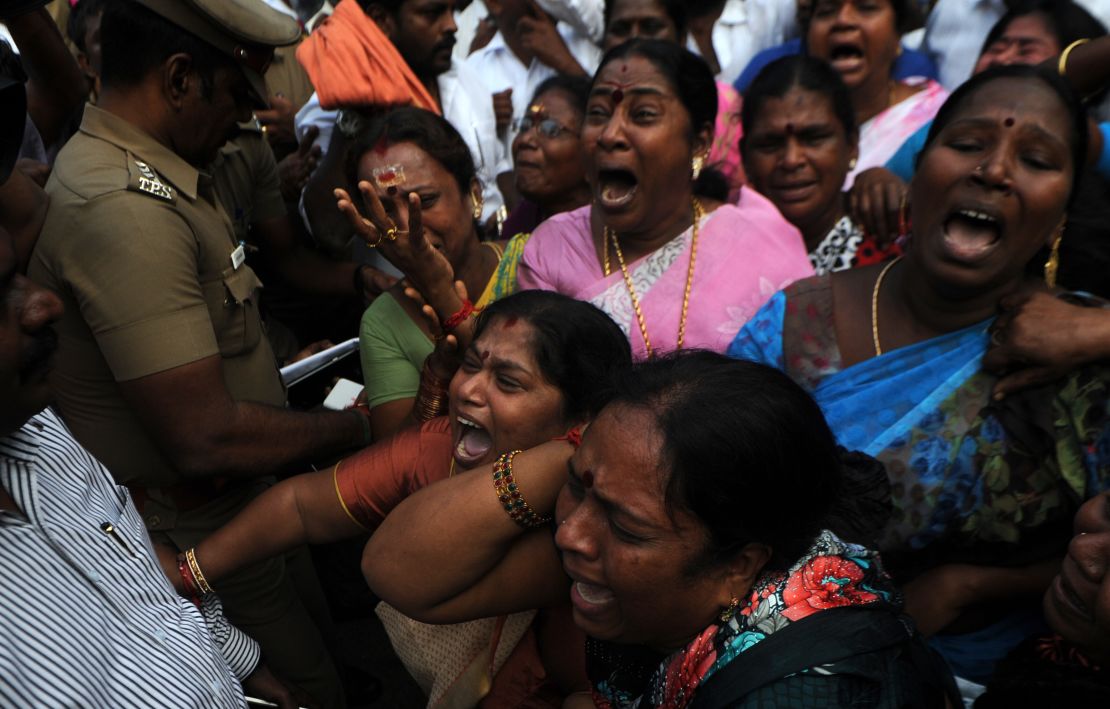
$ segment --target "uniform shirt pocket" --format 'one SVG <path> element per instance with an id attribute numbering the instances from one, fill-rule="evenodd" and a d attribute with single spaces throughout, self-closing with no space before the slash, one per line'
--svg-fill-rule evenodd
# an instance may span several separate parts
<path id="1" fill-rule="evenodd" d="M 234 357 L 248 352 L 257 346 L 262 336 L 261 320 L 258 305 L 258 298 L 262 283 L 251 268 L 245 265 L 237 269 L 228 269 L 222 273 L 220 279 L 203 285 L 205 298 L 210 314 L 220 354 L 224 357 Z"/>

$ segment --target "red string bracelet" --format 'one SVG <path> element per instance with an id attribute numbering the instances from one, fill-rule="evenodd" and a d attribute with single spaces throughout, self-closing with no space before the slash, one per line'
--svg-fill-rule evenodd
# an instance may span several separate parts
<path id="1" fill-rule="evenodd" d="M 576 449 L 580 447 L 582 442 L 582 434 L 581 427 L 577 426 L 572 428 L 563 436 L 557 437 L 552 440 L 566 440 Z"/>
<path id="2" fill-rule="evenodd" d="M 476 308 L 469 299 L 464 299 L 460 309 L 445 320 L 442 324 L 443 329 L 448 332 L 452 331 L 462 324 L 466 319 L 475 314 L 481 312 L 481 308 Z"/>

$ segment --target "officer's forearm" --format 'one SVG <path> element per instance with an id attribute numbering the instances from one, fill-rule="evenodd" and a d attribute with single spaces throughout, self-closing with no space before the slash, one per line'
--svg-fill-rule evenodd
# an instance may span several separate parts
<path id="1" fill-rule="evenodd" d="M 369 419 L 356 411 L 330 412 L 297 412 L 278 406 L 234 400 L 227 389 L 221 357 L 213 356 L 140 378 L 119 383 L 121 393 L 167 460 L 185 477 L 232 476 L 255 476 L 303 470 L 308 462 L 368 443 Z"/>
<path id="2" fill-rule="evenodd" d="M 358 411 L 301 412 L 252 402 L 234 402 L 234 412 L 229 419 L 217 420 L 210 426 L 197 430 L 193 445 L 188 446 L 181 459 L 173 461 L 185 476 L 253 476 L 300 469 L 313 460 L 368 444 L 369 421 Z"/>

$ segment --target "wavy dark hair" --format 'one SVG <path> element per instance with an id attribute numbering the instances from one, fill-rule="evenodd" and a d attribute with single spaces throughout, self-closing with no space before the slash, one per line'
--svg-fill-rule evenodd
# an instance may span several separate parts
<path id="1" fill-rule="evenodd" d="M 718 105 L 718 95 L 715 78 L 704 60 L 678 44 L 661 40 L 636 38 L 615 47 L 605 54 L 591 83 L 592 88 L 603 68 L 614 60 L 640 57 L 649 61 L 656 67 L 671 86 L 690 119 L 690 131 L 687 139 L 692 141 L 697 132 L 708 126 L 711 136 L 716 121 Z M 722 201 L 727 199 L 729 187 L 726 180 L 720 172 L 711 167 L 703 170 L 694 187 L 695 194 Z"/>
<path id="2" fill-rule="evenodd" d="M 564 421 L 591 419 L 608 403 L 613 394 L 613 383 L 616 377 L 632 366 L 630 347 L 626 336 L 607 314 L 591 304 L 550 291 L 528 290 L 508 296 L 487 306 L 477 320 L 475 331 L 476 339 L 492 322 L 506 318 L 518 318 L 530 324 L 535 331 L 532 340 L 533 354 L 544 377 L 562 392 Z"/>

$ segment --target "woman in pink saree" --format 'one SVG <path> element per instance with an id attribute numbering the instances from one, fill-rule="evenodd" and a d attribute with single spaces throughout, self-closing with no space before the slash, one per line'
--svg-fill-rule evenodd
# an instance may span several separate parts
<path id="1" fill-rule="evenodd" d="M 607 313 L 628 334 L 634 355 L 642 360 L 660 352 L 695 347 L 722 352 L 740 328 L 781 286 L 813 273 L 800 233 L 762 196 L 743 188 L 738 204 L 722 204 L 729 189 L 719 174 L 702 169 L 710 147 L 718 101 L 713 77 L 703 61 L 674 44 L 655 40 L 633 40 L 608 52 L 594 79 L 582 134 L 593 197 L 591 205 L 553 218 L 538 226 L 523 252 L 517 275 L 519 288 L 552 290 L 593 303 Z"/>

